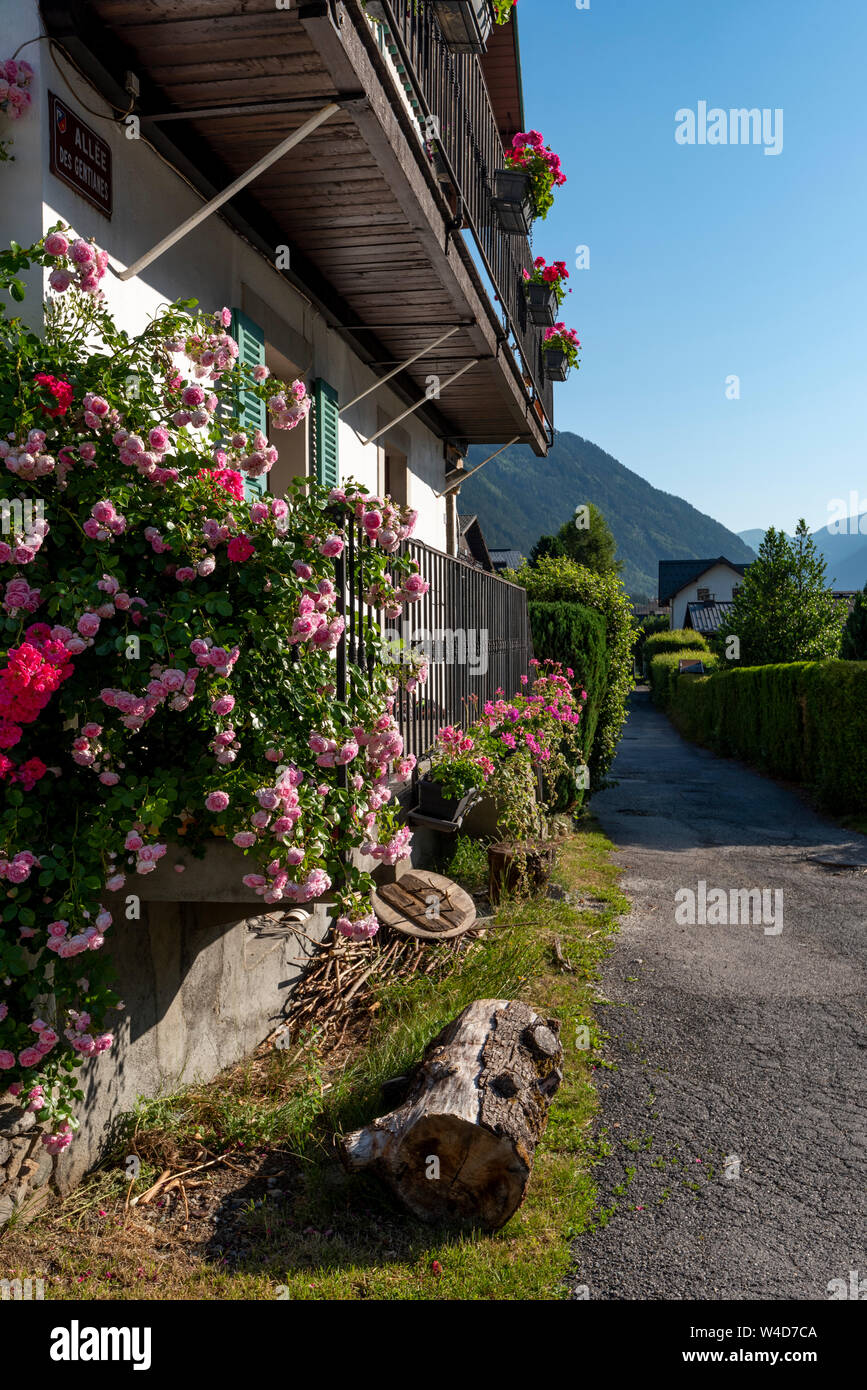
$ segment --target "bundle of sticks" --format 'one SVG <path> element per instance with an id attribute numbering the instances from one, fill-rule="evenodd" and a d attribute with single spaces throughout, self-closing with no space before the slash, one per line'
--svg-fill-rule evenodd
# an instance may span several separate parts
<path id="1" fill-rule="evenodd" d="M 442 943 L 432 943 L 390 932 L 384 927 L 372 942 L 356 943 L 340 938 L 317 941 L 302 932 L 311 948 L 310 963 L 293 990 L 284 1019 L 263 1044 L 263 1050 L 288 1048 L 309 1031 L 316 1029 L 317 1046 L 330 1051 L 344 1041 L 352 1024 L 363 1016 L 374 1014 L 379 1005 L 373 996 L 377 985 L 418 974 L 443 978 L 455 969 L 462 954 L 471 949 L 473 933 Z"/>

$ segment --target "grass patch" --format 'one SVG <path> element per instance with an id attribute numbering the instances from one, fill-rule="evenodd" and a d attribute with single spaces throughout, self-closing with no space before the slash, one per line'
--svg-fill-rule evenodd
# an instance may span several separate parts
<path id="1" fill-rule="evenodd" d="M 111 1159 L 62 1203 L 0 1239 L 0 1267 L 5 1277 L 44 1277 L 47 1298 L 386 1300 L 472 1299 L 547 1300 L 565 1297 L 571 1240 L 595 1221 L 593 1121 L 597 1106 L 594 1078 L 604 1040 L 592 1013 L 598 970 L 620 913 L 629 905 L 619 889 L 608 842 L 588 819 L 562 849 L 553 897 L 503 903 L 494 922 L 449 975 L 377 984 L 369 1034 L 338 1066 L 325 1066 L 317 1052 L 315 1030 L 288 1052 L 277 1051 L 232 1069 L 212 1082 L 144 1102 L 122 1122 Z M 566 1059 L 563 1078 L 536 1161 L 527 1201 L 500 1233 L 462 1232 L 426 1226 L 401 1211 L 373 1177 L 347 1177 L 335 1157 L 333 1137 L 382 1113 L 381 1084 L 416 1062 L 430 1038 L 473 999 L 522 998 L 544 1015 L 560 1018 Z M 134 1191 L 140 1194 L 163 1170 L 225 1154 L 230 1165 L 216 1164 L 191 1180 L 185 1203 L 176 1191 L 158 1205 L 127 1206 L 126 1157 L 132 1152 L 142 1164 Z M 478 887 L 487 874 L 484 847 L 459 838 L 448 870 L 467 887 Z M 555 941 L 572 970 L 557 963 Z"/>

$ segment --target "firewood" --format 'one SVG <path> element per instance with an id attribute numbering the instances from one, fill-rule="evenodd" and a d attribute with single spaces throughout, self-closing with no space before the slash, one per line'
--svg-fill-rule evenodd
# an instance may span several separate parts
<path id="1" fill-rule="evenodd" d="M 425 1221 L 463 1221 L 498 1230 L 515 1213 L 527 1192 L 536 1146 L 546 1126 L 550 1102 L 560 1083 L 563 1054 L 556 1020 L 542 1020 L 526 1003 L 482 999 L 471 1004 L 432 1041 L 414 1072 L 405 1103 L 362 1129 L 343 1137 L 339 1146 L 344 1165 L 350 1173 L 368 1169 L 378 1174 L 410 1211 Z"/>

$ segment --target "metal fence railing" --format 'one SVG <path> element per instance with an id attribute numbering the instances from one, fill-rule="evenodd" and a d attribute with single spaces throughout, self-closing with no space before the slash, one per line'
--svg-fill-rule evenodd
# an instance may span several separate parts
<path id="1" fill-rule="evenodd" d="M 418 601 L 404 609 L 402 618 L 391 623 L 365 602 L 359 559 L 360 548 L 371 544 L 356 527 L 350 527 L 345 551 L 337 562 L 337 585 L 344 598 L 345 636 L 337 652 L 338 690 L 344 690 L 358 668 L 370 669 L 379 655 L 378 645 L 385 636 L 385 651 L 396 654 L 398 637 L 408 647 L 429 656 L 429 678 L 414 694 L 400 689 L 395 709 L 407 752 L 419 758 L 431 749 L 442 724 L 467 724 L 484 703 L 502 689 L 508 697 L 519 689 L 521 676 L 529 674 L 533 654 L 526 590 L 415 540 L 405 543 L 402 551 L 416 560 L 431 589 Z"/>

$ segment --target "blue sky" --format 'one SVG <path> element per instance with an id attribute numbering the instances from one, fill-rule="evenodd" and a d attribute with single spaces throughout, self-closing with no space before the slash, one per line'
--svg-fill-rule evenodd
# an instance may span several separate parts
<path id="1" fill-rule="evenodd" d="M 734 530 L 775 525 L 791 531 L 802 514 L 815 529 L 828 523 L 830 500 L 856 491 L 867 509 L 867 336 L 864 325 L 867 284 L 867 109 L 864 102 L 867 9 L 861 0 L 590 0 L 590 10 L 578 10 L 573 0 L 519 0 L 526 120 L 561 154 L 568 180 L 546 222 L 535 224 L 534 250 L 570 264 L 573 291 L 563 311 L 582 339 L 582 369 L 556 390 L 556 427 L 580 433 L 664 490 L 681 496 Z M 774 157 L 758 146 L 676 144 L 675 112 L 703 101 L 710 107 L 783 108 L 783 150 Z M 576 245 L 590 246 L 590 269 L 574 270 Z M 726 399 L 726 378 L 740 377 L 740 400 Z"/>

